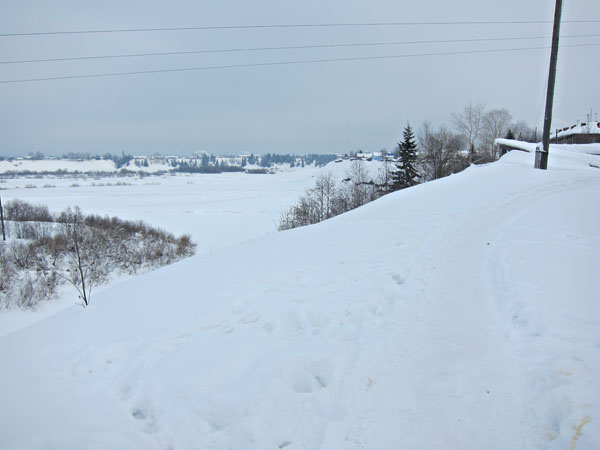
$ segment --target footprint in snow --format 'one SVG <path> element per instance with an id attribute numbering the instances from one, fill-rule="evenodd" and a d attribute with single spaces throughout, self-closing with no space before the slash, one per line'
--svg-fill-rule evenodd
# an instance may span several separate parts
<path id="1" fill-rule="evenodd" d="M 406 280 L 406 276 L 396 273 L 391 275 L 392 278 L 397 285 L 402 285 L 404 284 Z"/>
<path id="2" fill-rule="evenodd" d="M 149 401 L 145 400 L 140 402 L 135 406 L 131 410 L 131 416 L 136 422 L 143 432 L 150 434 L 156 433 L 158 430 L 157 421 L 154 413 L 153 408 Z"/>

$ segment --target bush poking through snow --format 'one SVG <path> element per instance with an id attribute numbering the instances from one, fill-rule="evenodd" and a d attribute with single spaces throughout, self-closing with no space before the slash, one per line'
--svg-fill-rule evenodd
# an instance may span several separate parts
<path id="1" fill-rule="evenodd" d="M 149 226 L 142 222 L 135 222 L 94 215 L 84 215 L 78 207 L 67 209 L 54 217 L 45 207 L 30 205 L 19 200 L 14 200 L 6 205 L 9 240 L 0 244 L 0 307 L 33 308 L 42 301 L 53 297 L 59 285 L 67 283 L 75 287 L 84 305 L 88 305 L 93 287 L 106 283 L 113 273 L 134 273 L 166 265 L 194 254 L 195 246 L 188 234 L 177 238 L 170 233 Z"/>

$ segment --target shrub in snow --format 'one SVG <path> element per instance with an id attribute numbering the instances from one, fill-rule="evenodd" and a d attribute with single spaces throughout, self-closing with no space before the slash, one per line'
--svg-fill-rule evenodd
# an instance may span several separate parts
<path id="1" fill-rule="evenodd" d="M 16 271 L 13 266 L 8 260 L 6 256 L 6 245 L 3 241 L 0 245 L 0 293 L 6 293 L 12 284 L 13 280 L 16 275 Z"/>
<path id="2" fill-rule="evenodd" d="M 36 207 L 17 200 L 10 203 L 9 240 L 0 247 L 0 307 L 32 308 L 41 301 L 52 297 L 60 284 L 67 283 L 75 287 L 84 305 L 89 304 L 92 288 L 106 282 L 113 273 L 125 272 L 130 274 L 166 265 L 193 254 L 196 247 L 188 234 L 178 238 L 165 231 L 151 227 L 142 222 L 135 222 L 94 215 L 84 215 L 78 207 L 66 209 L 56 217 L 45 214 L 45 207 Z"/>
<path id="3" fill-rule="evenodd" d="M 46 206 L 40 205 L 33 205 L 18 199 L 14 199 L 14 200 L 7 202 L 4 206 L 5 219 L 9 221 L 24 222 L 28 221 L 45 222 L 53 222 L 53 217 Z"/>
<path id="4" fill-rule="evenodd" d="M 375 181 L 369 177 L 361 161 L 355 161 L 346 177 L 342 182 L 338 182 L 330 173 L 318 176 L 314 186 L 306 191 L 295 204 L 282 211 L 278 221 L 277 226 L 280 231 L 317 223 L 356 208 L 374 200 L 384 194 L 387 190 L 379 180 Z"/>

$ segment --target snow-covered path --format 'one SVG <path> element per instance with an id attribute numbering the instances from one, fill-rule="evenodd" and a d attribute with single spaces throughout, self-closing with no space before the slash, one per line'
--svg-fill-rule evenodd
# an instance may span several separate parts
<path id="1" fill-rule="evenodd" d="M 511 351 L 518 357 L 523 379 L 527 379 L 527 413 L 524 418 L 533 435 L 524 448 L 579 448 L 590 449 L 597 448 L 600 442 L 600 429 L 597 422 L 600 400 L 600 389 L 597 382 L 600 368 L 600 305 L 597 287 L 597 265 L 600 252 L 600 216 L 597 206 L 600 196 L 595 179 L 582 178 L 548 186 L 548 193 L 514 215 L 505 226 L 497 228 L 492 236 L 493 250 L 485 259 L 491 296 L 495 300 L 507 323 Z M 533 444 L 542 436 L 542 444 Z"/>
<path id="2" fill-rule="evenodd" d="M 0 447 L 11 449 L 61 448 L 226 449 L 332 449 L 597 448 L 600 443 L 600 393 L 595 381 L 600 373 L 600 313 L 595 295 L 594 265 L 600 252 L 599 211 L 589 206 L 600 198 L 600 171 L 586 167 L 589 156 L 575 155 L 572 164 L 546 172 L 532 170 L 528 155 L 515 152 L 497 163 L 390 195 L 359 209 L 315 226 L 280 233 L 175 264 L 101 292 L 88 309 L 75 308 L 0 339 L 0 356 L 6 366 L 0 373 Z M 539 282 L 545 270 L 548 284 Z"/>

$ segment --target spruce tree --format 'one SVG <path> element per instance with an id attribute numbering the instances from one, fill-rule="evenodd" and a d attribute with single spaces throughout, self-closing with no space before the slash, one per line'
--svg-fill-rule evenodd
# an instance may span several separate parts
<path id="1" fill-rule="evenodd" d="M 417 179 L 420 175 L 416 169 L 417 157 L 417 147 L 414 134 L 409 124 L 408 123 L 403 132 L 403 141 L 398 144 L 397 150 L 399 154 L 399 160 L 396 164 L 396 171 L 393 176 L 392 181 L 392 190 L 395 191 L 416 185 L 418 183 Z"/>

